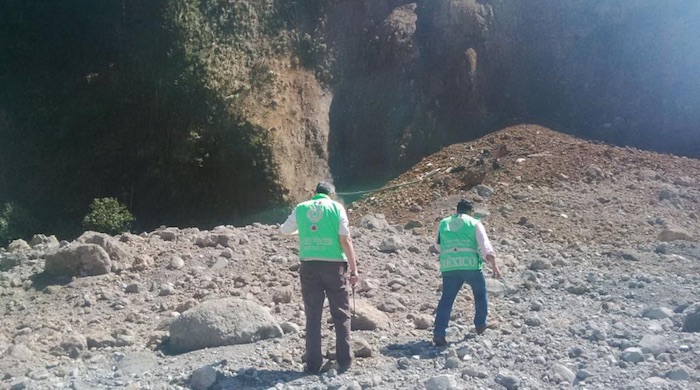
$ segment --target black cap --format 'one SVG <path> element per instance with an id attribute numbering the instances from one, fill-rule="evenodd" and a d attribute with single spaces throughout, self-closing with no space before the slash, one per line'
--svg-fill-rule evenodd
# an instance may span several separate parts
<path id="1" fill-rule="evenodd" d="M 315 193 L 325 194 L 328 195 L 335 194 L 335 188 L 333 185 L 328 182 L 324 182 L 322 181 L 317 184 Z"/>
<path id="2" fill-rule="evenodd" d="M 472 210 L 473 208 L 473 203 L 467 199 L 463 198 L 458 202 L 457 207 L 457 213 L 466 213 Z"/>

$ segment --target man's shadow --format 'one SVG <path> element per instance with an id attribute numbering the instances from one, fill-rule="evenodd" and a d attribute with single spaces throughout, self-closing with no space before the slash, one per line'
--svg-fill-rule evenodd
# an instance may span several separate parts
<path id="1" fill-rule="evenodd" d="M 440 355 L 444 348 L 435 346 L 430 342 L 422 340 L 420 341 L 416 341 L 400 344 L 390 344 L 380 349 L 380 354 L 396 358 L 402 357 L 406 357 L 410 358 L 414 356 L 418 356 L 422 359 L 430 359 L 435 358 Z"/>
<path id="2" fill-rule="evenodd" d="M 266 369 L 246 368 L 234 375 L 218 374 L 216 385 L 222 389 L 234 389 L 267 390 L 279 383 L 288 383 L 304 377 L 313 378 L 318 376 L 294 370 L 272 370 Z"/>

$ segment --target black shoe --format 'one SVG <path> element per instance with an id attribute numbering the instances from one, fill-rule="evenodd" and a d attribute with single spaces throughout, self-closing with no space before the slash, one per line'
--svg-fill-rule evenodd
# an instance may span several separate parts
<path id="1" fill-rule="evenodd" d="M 482 326 L 480 326 L 476 327 L 476 331 L 477 335 L 481 335 L 482 334 L 488 329 L 496 329 L 498 325 L 495 323 L 489 323 L 489 324 Z"/>
<path id="2" fill-rule="evenodd" d="M 311 368 L 307 366 L 305 366 L 304 370 L 304 374 L 311 375 L 318 375 L 320 372 L 320 367 L 318 368 Z"/>
<path id="3" fill-rule="evenodd" d="M 350 370 L 350 369 L 352 365 L 351 363 L 347 363 L 349 364 L 339 365 L 337 371 L 338 374 L 342 374 Z"/>
<path id="4" fill-rule="evenodd" d="M 443 346 L 447 345 L 447 342 L 444 336 L 434 336 L 433 339 L 433 343 L 437 346 Z"/>

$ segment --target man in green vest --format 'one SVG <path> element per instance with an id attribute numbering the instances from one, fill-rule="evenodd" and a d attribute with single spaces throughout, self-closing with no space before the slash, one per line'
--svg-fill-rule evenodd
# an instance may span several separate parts
<path id="1" fill-rule="evenodd" d="M 477 334 L 483 333 L 487 328 L 488 301 L 485 278 L 482 269 L 483 257 L 491 264 L 493 274 L 495 278 L 500 278 L 500 271 L 496 263 L 495 253 L 481 222 L 473 217 L 473 204 L 468 200 L 463 198 L 458 202 L 456 213 L 440 221 L 435 247 L 440 251 L 439 259 L 443 282 L 442 294 L 436 312 L 433 342 L 440 347 L 446 345 L 446 331 L 454 301 L 463 284 L 470 284 L 474 297 L 475 310 L 474 323 Z"/>
<path id="2" fill-rule="evenodd" d="M 352 365 L 352 355 L 350 343 L 351 319 L 349 305 L 349 285 L 354 286 L 358 280 L 356 257 L 349 230 L 349 224 L 345 208 L 339 203 L 330 198 L 336 191 L 332 184 L 325 182 L 319 182 L 316 188 L 315 195 L 309 200 L 297 205 L 279 230 L 284 235 L 299 234 L 299 255 L 301 262 L 299 271 L 302 295 L 306 317 L 306 373 L 316 374 L 320 371 L 323 360 L 321 350 L 321 324 L 324 300 L 328 299 L 331 315 L 334 321 L 336 336 L 336 353 L 339 373 L 347 371 Z"/>

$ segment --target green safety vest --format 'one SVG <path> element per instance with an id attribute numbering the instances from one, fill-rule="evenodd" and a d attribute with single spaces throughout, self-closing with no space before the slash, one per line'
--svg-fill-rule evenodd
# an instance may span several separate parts
<path id="1" fill-rule="evenodd" d="M 441 220 L 439 225 L 440 263 L 440 272 L 463 270 L 481 270 L 483 262 L 479 254 L 478 243 L 476 239 L 476 228 L 478 220 L 466 214 L 456 214 Z"/>
<path id="2" fill-rule="evenodd" d="M 339 233 L 341 205 L 331 200 L 329 196 L 324 194 L 317 194 L 309 200 L 301 203 L 296 207 L 296 218 L 298 227 L 300 248 L 299 256 L 301 261 L 310 260 L 334 261 L 343 262 L 347 260 L 339 239 Z"/>

